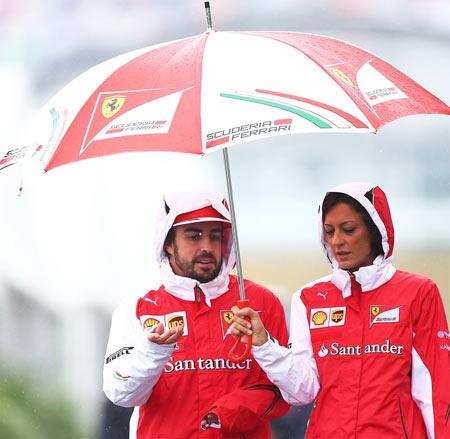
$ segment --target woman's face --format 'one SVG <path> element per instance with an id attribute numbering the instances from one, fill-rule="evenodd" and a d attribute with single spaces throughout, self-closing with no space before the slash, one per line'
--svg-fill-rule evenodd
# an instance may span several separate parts
<path id="1" fill-rule="evenodd" d="M 371 265 L 374 259 L 371 246 L 371 238 L 368 230 L 360 214 L 352 207 L 346 203 L 339 203 L 329 210 L 324 219 L 324 233 L 326 242 L 331 250 L 340 268 L 349 271 L 357 271 L 360 267 Z"/>

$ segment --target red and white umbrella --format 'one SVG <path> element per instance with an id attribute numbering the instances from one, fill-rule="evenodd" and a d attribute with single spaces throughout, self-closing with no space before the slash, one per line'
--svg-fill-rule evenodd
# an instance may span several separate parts
<path id="1" fill-rule="evenodd" d="M 341 40 L 319 35 L 288 32 L 208 32 L 200 35 L 145 48 L 128 53 L 95 66 L 74 80 L 49 101 L 36 120 L 37 131 L 33 132 L 32 143 L 41 147 L 38 155 L 46 170 L 68 163 L 115 153 L 143 151 L 168 151 L 202 154 L 227 146 L 279 135 L 316 132 L 375 132 L 384 125 L 403 116 L 426 113 L 450 114 L 450 108 L 406 75 L 375 55 Z"/>
<path id="2" fill-rule="evenodd" d="M 353 133 L 375 132 L 386 123 L 408 115 L 437 113 L 450 115 L 450 108 L 412 79 L 374 54 L 341 40 L 325 36 L 290 32 L 215 32 L 209 29 L 205 34 L 140 49 L 109 60 L 90 69 L 70 83 L 48 102 L 38 115 L 28 143 L 46 171 L 65 164 L 101 156 L 127 152 L 160 151 L 203 154 L 237 144 L 285 134 L 320 132 Z M 0 168 L 8 166 L 25 154 L 26 148 L 18 148 L 8 152 L 0 163 Z M 234 228 L 235 222 L 228 159 L 225 148 L 224 155 Z M 239 250 L 237 246 L 238 273 L 241 283 L 241 297 L 243 289 Z"/>

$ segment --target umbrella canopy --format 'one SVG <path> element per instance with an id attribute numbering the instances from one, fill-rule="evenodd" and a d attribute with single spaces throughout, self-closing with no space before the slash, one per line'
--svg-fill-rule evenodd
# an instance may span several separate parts
<path id="1" fill-rule="evenodd" d="M 373 132 L 389 122 L 408 115 L 431 113 L 450 114 L 450 108 L 413 80 L 379 57 L 344 41 L 320 35 L 288 32 L 207 32 L 203 34 L 130 52 L 93 67 L 61 90 L 39 113 L 30 142 L 46 170 L 71 162 L 115 153 L 143 151 L 166 151 L 202 154 L 227 146 L 279 135 L 312 132 Z M 8 152 L 4 165 L 10 165 L 23 151 L 19 149 Z"/>

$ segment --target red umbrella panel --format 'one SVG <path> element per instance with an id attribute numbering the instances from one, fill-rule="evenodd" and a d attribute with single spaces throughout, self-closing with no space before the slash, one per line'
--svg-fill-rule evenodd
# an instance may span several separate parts
<path id="1" fill-rule="evenodd" d="M 347 42 L 324 36 L 303 33 L 281 32 L 212 32 L 134 51 L 105 62 L 87 71 L 59 92 L 40 112 L 28 143 L 39 149 L 36 155 L 48 170 L 64 164 L 115 153 L 141 151 L 165 151 L 203 154 L 223 147 L 273 136 L 311 132 L 375 132 L 385 124 L 404 116 L 431 113 L 450 114 L 448 106 L 409 77 L 379 57 Z M 15 161 L 10 151 L 7 165 Z"/>

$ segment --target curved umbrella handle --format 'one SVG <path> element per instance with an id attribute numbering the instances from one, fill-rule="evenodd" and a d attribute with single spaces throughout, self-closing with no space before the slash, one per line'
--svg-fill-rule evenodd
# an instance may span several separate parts
<path id="1" fill-rule="evenodd" d="M 245 350 L 241 353 L 237 352 L 238 348 L 241 344 L 240 337 L 236 339 L 236 340 L 233 346 L 229 351 L 228 358 L 231 362 L 235 363 L 239 363 L 247 359 L 250 353 L 252 345 L 252 335 L 247 335 L 247 341 L 245 345 Z M 240 308 L 249 307 L 249 302 L 248 298 L 243 300 L 238 300 L 237 305 Z"/>

